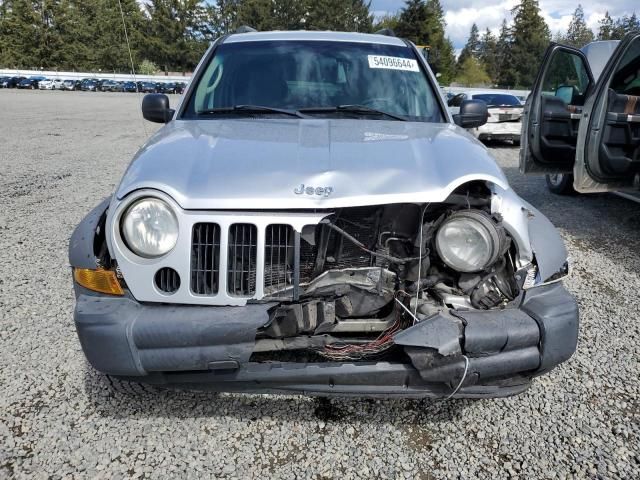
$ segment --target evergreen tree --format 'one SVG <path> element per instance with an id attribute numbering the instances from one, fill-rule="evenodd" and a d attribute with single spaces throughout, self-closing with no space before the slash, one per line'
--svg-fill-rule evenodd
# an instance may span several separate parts
<path id="1" fill-rule="evenodd" d="M 471 27 L 469 37 L 459 56 L 458 61 L 458 68 L 461 68 L 462 64 L 464 64 L 467 58 L 473 58 L 479 61 L 480 53 L 480 40 L 478 28 L 475 22 Z"/>
<path id="2" fill-rule="evenodd" d="M 594 35 L 591 29 L 586 24 L 584 17 L 584 12 L 582 7 L 579 3 L 569 24 L 568 30 L 566 35 L 562 37 L 562 43 L 578 48 L 581 48 L 594 40 Z"/>
<path id="3" fill-rule="evenodd" d="M 621 18 L 617 19 L 614 25 L 612 36 L 613 39 L 621 39 L 628 33 L 640 30 L 640 22 L 634 12 L 631 16 L 626 15 Z"/>
<path id="4" fill-rule="evenodd" d="M 378 19 L 372 28 L 373 32 L 388 28 L 397 33 L 398 25 L 400 21 L 400 13 L 394 14 L 387 14 Z"/>
<path id="5" fill-rule="evenodd" d="M 473 87 L 484 86 L 490 84 L 491 80 L 481 63 L 473 56 L 469 54 L 459 67 L 458 73 L 456 77 L 456 83 L 457 83 L 463 86 Z"/>
<path id="6" fill-rule="evenodd" d="M 515 74 L 515 82 L 513 86 L 525 88 L 530 88 L 535 80 L 544 52 L 550 40 L 549 29 L 541 15 L 538 0 L 521 0 L 521 3 L 512 9 L 514 20 L 512 31 L 512 44 L 513 70 Z"/>
<path id="7" fill-rule="evenodd" d="M 401 11 L 397 25 L 396 34 L 409 40 L 418 45 L 429 45 L 430 40 L 429 35 L 427 21 L 428 12 L 426 3 L 422 0 L 405 0 L 405 6 Z"/>
<path id="8" fill-rule="evenodd" d="M 496 46 L 496 61 L 497 69 L 496 80 L 499 85 L 505 87 L 514 86 L 517 81 L 517 77 L 513 61 L 512 42 L 513 42 L 511 29 L 508 26 L 506 19 L 503 20 Z"/>
<path id="9" fill-rule="evenodd" d="M 497 82 L 498 78 L 497 40 L 488 27 L 480 40 L 479 55 L 479 60 L 485 71 L 487 72 L 493 83 Z"/>
<path id="10" fill-rule="evenodd" d="M 0 31 L 0 61 L 2 66 L 25 69 L 42 67 L 41 50 L 40 26 L 41 20 L 40 12 L 34 8 L 34 2 L 27 0 L 6 0 L 2 2 L 3 11 L 2 27 Z"/>
<path id="11" fill-rule="evenodd" d="M 597 38 L 599 40 L 611 40 L 613 36 L 614 24 L 613 20 L 607 11 L 604 17 L 599 22 L 599 28 Z"/>
<path id="12" fill-rule="evenodd" d="M 370 3 L 363 0 L 314 0 L 309 3 L 308 12 L 305 22 L 305 28 L 309 30 L 328 30 L 345 31 L 370 32 L 373 24 L 373 18 L 369 11 Z"/>

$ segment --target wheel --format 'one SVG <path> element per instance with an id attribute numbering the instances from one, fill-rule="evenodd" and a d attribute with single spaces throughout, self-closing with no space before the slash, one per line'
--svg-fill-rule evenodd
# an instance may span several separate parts
<path id="1" fill-rule="evenodd" d="M 577 193 L 573 187 L 573 174 L 551 174 L 545 176 L 546 182 L 549 190 L 553 193 L 559 195 L 574 195 Z"/>
<path id="2" fill-rule="evenodd" d="M 120 394 L 133 395 L 156 394 L 161 390 L 153 386 L 137 382 L 129 381 L 108 375 L 105 375 L 107 381 L 111 390 Z"/>

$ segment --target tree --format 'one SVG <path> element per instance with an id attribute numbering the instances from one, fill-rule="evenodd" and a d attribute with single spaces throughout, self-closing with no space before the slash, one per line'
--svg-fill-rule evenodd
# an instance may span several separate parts
<path id="1" fill-rule="evenodd" d="M 394 14 L 387 14 L 379 18 L 373 26 L 371 31 L 378 31 L 384 29 L 390 29 L 397 33 L 398 27 L 400 20 L 400 16 L 399 12 Z"/>
<path id="2" fill-rule="evenodd" d="M 503 20 L 496 46 L 496 58 L 497 72 L 496 76 L 497 83 L 501 86 L 512 86 L 516 84 L 517 78 L 514 66 L 512 47 L 512 33 L 505 18 Z"/>
<path id="3" fill-rule="evenodd" d="M 617 19 L 614 25 L 612 35 L 612 39 L 621 39 L 627 34 L 631 32 L 640 30 L 640 22 L 634 12 L 631 16 L 626 15 L 621 18 Z"/>
<path id="4" fill-rule="evenodd" d="M 430 40 L 427 22 L 428 11 L 426 3 L 422 0 L 406 0 L 405 6 L 401 11 L 397 25 L 397 29 L 396 33 L 400 36 L 408 39 L 418 45 L 429 45 Z"/>
<path id="5" fill-rule="evenodd" d="M 582 7 L 579 3 L 569 24 L 568 30 L 565 36 L 562 37 L 562 43 L 578 48 L 581 48 L 594 40 L 594 36 L 593 32 L 586 24 L 584 17 L 584 12 Z"/>
<path id="6" fill-rule="evenodd" d="M 597 38 L 599 40 L 611 40 L 612 38 L 614 28 L 614 24 L 613 20 L 607 11 L 604 16 L 599 22 L 599 28 Z"/>
<path id="7" fill-rule="evenodd" d="M 470 55 L 463 62 L 460 66 L 456 79 L 456 83 L 469 87 L 478 86 L 484 86 L 491 83 L 491 79 L 481 64 L 479 60 Z"/>
<path id="8" fill-rule="evenodd" d="M 512 30 L 511 51 L 515 81 L 513 86 L 525 88 L 530 88 L 535 79 L 545 50 L 550 40 L 550 34 L 549 29 L 541 15 L 538 0 L 521 0 L 521 3 L 512 9 L 514 20 Z"/>
<path id="9" fill-rule="evenodd" d="M 370 3 L 363 0 L 314 0 L 309 3 L 308 12 L 305 21 L 305 28 L 309 30 L 337 30 L 363 32 L 370 32 L 373 24 L 373 18 L 370 12 Z"/>
<path id="10" fill-rule="evenodd" d="M 147 14 L 149 19 L 148 26 L 148 41 L 146 47 L 146 57 L 158 65 L 163 71 L 175 70 L 183 72 L 191 71 L 195 66 L 208 46 L 209 40 L 213 33 L 208 24 L 208 10 L 203 0 L 150 0 L 146 5 Z"/>
<path id="11" fill-rule="evenodd" d="M 488 27 L 480 40 L 479 55 L 479 60 L 484 69 L 489 75 L 493 83 L 497 82 L 498 76 L 497 40 Z"/>
<path id="12" fill-rule="evenodd" d="M 2 27 L 0 31 L 0 62 L 4 65 L 16 68 L 41 68 L 42 64 L 41 34 L 40 30 L 41 20 L 40 12 L 34 8 L 34 2 L 27 0 L 7 0 L 2 3 L 3 13 Z"/>
<path id="13" fill-rule="evenodd" d="M 479 61 L 480 53 L 480 49 L 481 43 L 478 28 L 475 22 L 471 27 L 470 33 L 467 42 L 463 48 L 458 59 L 458 68 L 460 68 L 467 58 L 471 57 Z"/>

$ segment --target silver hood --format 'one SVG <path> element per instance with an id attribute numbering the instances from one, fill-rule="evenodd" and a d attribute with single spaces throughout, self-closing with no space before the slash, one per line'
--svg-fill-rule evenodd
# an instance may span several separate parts
<path id="1" fill-rule="evenodd" d="M 459 185 L 472 180 L 487 180 L 506 190 L 508 185 L 504 175 L 484 146 L 461 129 L 449 123 L 442 124 L 390 121 L 334 119 L 226 119 L 224 120 L 174 121 L 158 131 L 137 154 L 124 176 L 116 194 L 120 199 L 136 189 L 149 188 L 165 191 L 183 208 L 189 210 L 228 209 L 311 209 L 408 202 L 441 202 Z M 330 194 L 293 193 L 302 185 L 332 189 Z"/>

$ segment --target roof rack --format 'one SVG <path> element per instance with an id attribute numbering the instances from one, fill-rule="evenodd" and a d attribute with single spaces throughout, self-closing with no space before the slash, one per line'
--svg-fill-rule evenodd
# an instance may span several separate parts
<path id="1" fill-rule="evenodd" d="M 375 32 L 374 33 L 374 34 L 388 36 L 392 37 L 396 37 L 396 35 L 392 28 L 384 28 Z"/>
<path id="2" fill-rule="evenodd" d="M 243 25 L 239 27 L 232 33 L 240 34 L 243 33 L 249 33 L 256 32 L 258 31 L 254 28 L 246 25 Z"/>

